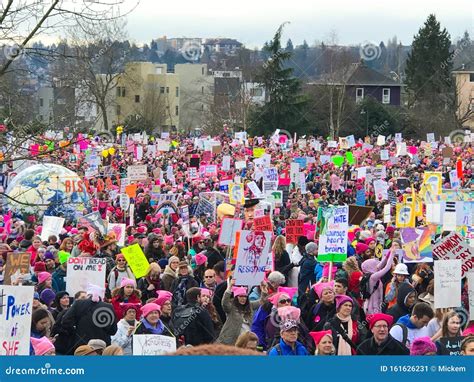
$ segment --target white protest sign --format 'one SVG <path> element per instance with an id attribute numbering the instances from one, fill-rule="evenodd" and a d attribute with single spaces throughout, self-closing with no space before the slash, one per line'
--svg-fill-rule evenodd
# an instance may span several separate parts
<path id="1" fill-rule="evenodd" d="M 30 355 L 30 343 L 31 321 L 33 311 L 32 307 L 34 290 L 34 286 L 12 286 L 0 285 L 0 355 L 1 356 Z"/>
<path id="2" fill-rule="evenodd" d="M 264 171 L 264 180 L 267 181 L 278 181 L 278 172 L 276 168 L 274 167 L 270 167 L 272 168 L 265 168 Z"/>
<path id="3" fill-rule="evenodd" d="M 157 142 L 157 151 L 166 152 L 168 152 L 170 148 L 170 146 L 169 142 L 165 141 L 161 139 L 158 139 Z"/>
<path id="4" fill-rule="evenodd" d="M 224 155 L 222 161 L 222 170 L 225 171 L 229 171 L 230 169 L 231 161 L 231 157 L 228 155 Z"/>
<path id="5" fill-rule="evenodd" d="M 440 308 L 453 308 L 461 306 L 461 260 L 439 260 L 434 262 L 434 303 L 435 309 Z"/>
<path id="6" fill-rule="evenodd" d="M 73 295 L 79 291 L 83 291 L 87 290 L 89 284 L 96 285 L 105 289 L 106 263 L 106 258 L 80 257 L 69 257 L 67 264 L 67 274 L 66 291 L 71 295 Z M 104 295 L 101 296 L 103 299 Z"/>
<path id="7" fill-rule="evenodd" d="M 390 223 L 391 221 L 391 205 L 389 204 L 385 204 L 383 210 L 383 219 L 384 223 Z"/>
<path id="8" fill-rule="evenodd" d="M 141 145 L 137 145 L 136 148 L 136 158 L 139 162 L 140 161 L 143 159 L 143 147 Z"/>
<path id="9" fill-rule="evenodd" d="M 397 156 L 404 156 L 408 155 L 407 151 L 407 147 L 406 142 L 399 142 L 401 143 L 397 143 L 396 157 Z"/>
<path id="10" fill-rule="evenodd" d="M 235 233 L 241 230 L 243 220 L 240 219 L 224 218 L 221 224 L 221 230 L 219 234 L 218 243 L 220 245 L 231 246 L 235 246 Z"/>
<path id="11" fill-rule="evenodd" d="M 235 164 L 235 168 L 237 169 L 241 169 L 246 168 L 246 161 L 236 161 Z"/>
<path id="12" fill-rule="evenodd" d="M 429 224 L 440 224 L 441 222 L 441 205 L 438 203 L 426 203 L 426 222 Z"/>
<path id="13" fill-rule="evenodd" d="M 428 143 L 436 141 L 435 140 L 435 134 L 433 133 L 427 133 L 427 141 Z"/>
<path id="14" fill-rule="evenodd" d="M 402 133 L 395 133 L 395 139 L 394 137 L 395 142 L 399 143 L 400 142 L 402 141 Z"/>
<path id="15" fill-rule="evenodd" d="M 344 261 L 347 255 L 347 237 L 349 218 L 349 208 L 346 204 L 345 206 L 333 206 L 325 208 L 322 208 L 322 218 L 324 222 L 320 234 L 318 253 L 318 261 L 322 262 L 331 261 Z"/>
<path id="16" fill-rule="evenodd" d="M 463 277 L 474 268 L 474 250 L 465 242 L 464 237 L 457 232 L 451 232 L 448 236 L 444 237 L 441 242 L 434 245 L 432 251 L 434 260 L 443 260 L 454 259 L 462 261 L 462 277 Z"/>
<path id="17" fill-rule="evenodd" d="M 337 148 L 338 144 L 338 142 L 333 140 L 329 140 L 331 141 L 328 141 L 327 146 L 329 148 Z"/>
<path id="18" fill-rule="evenodd" d="M 175 337 L 171 336 L 143 334 L 138 335 L 133 335 L 133 342 L 132 346 L 133 350 L 133 355 L 144 356 L 151 356 L 164 355 L 170 353 L 176 352 L 176 341 Z"/>
<path id="19" fill-rule="evenodd" d="M 290 172 L 290 176 L 291 182 L 295 183 L 296 185 L 299 181 L 299 171 L 300 167 L 299 163 L 293 162 L 291 163 Z"/>
<path id="20" fill-rule="evenodd" d="M 469 320 L 474 320 L 474 272 L 469 272 L 468 274 L 467 272 L 468 291 L 469 305 L 469 309 L 470 315 Z"/>
<path id="21" fill-rule="evenodd" d="M 320 158 L 321 164 L 325 164 L 329 162 L 331 157 L 328 155 L 321 155 Z"/>
<path id="22" fill-rule="evenodd" d="M 380 153 L 380 159 L 384 161 L 389 160 L 389 151 L 387 150 L 381 150 Z"/>
<path id="23" fill-rule="evenodd" d="M 276 191 L 278 188 L 278 181 L 263 181 L 263 192 L 265 193 L 269 191 Z"/>
<path id="24" fill-rule="evenodd" d="M 236 264 L 234 272 L 234 276 L 237 285 L 250 286 L 258 285 L 263 281 L 270 251 L 272 232 L 262 231 L 253 231 L 243 230 L 240 234 L 240 239 L 238 245 L 238 250 Z"/>
<path id="25" fill-rule="evenodd" d="M 388 200 L 388 184 L 386 181 L 382 180 L 376 180 L 373 182 L 375 195 L 376 197 L 376 201 Z"/>
<path id="26" fill-rule="evenodd" d="M 48 241 L 48 237 L 53 235 L 59 238 L 59 234 L 60 234 L 64 224 L 65 220 L 66 219 L 58 217 L 52 216 L 44 216 L 43 221 L 41 235 L 40 237 L 42 241 Z"/>
<path id="27" fill-rule="evenodd" d="M 367 178 L 367 167 L 363 166 L 365 167 L 362 167 L 356 168 L 357 172 L 357 179 Z"/>
<path id="28" fill-rule="evenodd" d="M 385 136 L 381 135 L 380 134 L 377 138 L 377 142 L 375 143 L 379 146 L 381 146 L 385 145 L 386 141 Z"/>
<path id="29" fill-rule="evenodd" d="M 125 211 L 128 210 L 128 209 L 130 205 L 130 198 L 126 193 L 122 193 L 121 195 L 120 193 L 120 199 L 119 204 L 121 209 Z"/>
<path id="30" fill-rule="evenodd" d="M 122 247 L 125 245 L 125 234 L 126 226 L 125 224 L 117 223 L 109 223 L 107 229 L 107 233 L 109 234 L 113 232 L 117 240 L 117 244 Z"/>
<path id="31" fill-rule="evenodd" d="M 147 166 L 145 165 L 134 165 L 132 166 L 128 166 L 127 169 L 127 177 L 131 182 L 136 181 L 146 180 L 148 177 L 147 170 Z"/>
<path id="32" fill-rule="evenodd" d="M 255 182 L 256 181 L 252 181 L 247 184 L 247 186 L 253 194 L 255 198 L 262 198 L 264 197 L 263 193 L 259 188 Z"/>

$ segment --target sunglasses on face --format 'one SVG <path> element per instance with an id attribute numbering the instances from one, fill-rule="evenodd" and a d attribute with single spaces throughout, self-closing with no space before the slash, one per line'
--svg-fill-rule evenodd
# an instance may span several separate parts
<path id="1" fill-rule="evenodd" d="M 279 303 L 283 304 L 286 303 L 290 304 L 291 303 L 291 299 L 281 299 L 283 300 L 279 300 Z"/>
<path id="2" fill-rule="evenodd" d="M 208 276 L 203 276 L 206 278 L 214 278 L 214 276 L 212 275 Z"/>

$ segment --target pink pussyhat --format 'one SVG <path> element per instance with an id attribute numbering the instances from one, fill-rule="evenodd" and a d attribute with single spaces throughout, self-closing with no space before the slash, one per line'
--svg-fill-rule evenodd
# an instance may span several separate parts
<path id="1" fill-rule="evenodd" d="M 292 306 L 284 306 L 286 307 L 282 307 L 278 308 L 278 315 L 283 321 L 290 320 L 299 321 L 301 313 L 301 311 L 299 308 Z"/>
<path id="2" fill-rule="evenodd" d="M 158 311 L 161 315 L 161 307 L 155 303 L 147 303 L 149 304 L 145 304 L 141 309 L 142 315 L 146 318 L 150 313 L 154 311 Z"/>
<path id="3" fill-rule="evenodd" d="M 52 350 L 55 350 L 55 346 L 53 344 L 47 337 L 44 336 L 38 339 L 33 337 L 31 337 L 31 342 L 35 355 L 40 356 L 45 354 Z"/>
<path id="4" fill-rule="evenodd" d="M 206 263 L 207 259 L 207 257 L 201 252 L 195 255 L 195 261 L 197 266 L 201 265 Z"/>
<path id="5" fill-rule="evenodd" d="M 121 288 L 131 285 L 131 286 L 135 287 L 135 281 L 132 279 L 124 277 L 125 278 L 122 278 L 120 285 Z"/>
<path id="6" fill-rule="evenodd" d="M 232 290 L 234 297 L 243 296 L 247 296 L 247 289 L 244 287 L 233 287 Z"/>
<path id="7" fill-rule="evenodd" d="M 92 284 L 88 284 L 86 293 L 91 296 L 91 300 L 94 302 L 99 302 L 102 297 L 104 296 L 105 292 L 105 288 Z"/>
<path id="8" fill-rule="evenodd" d="M 278 287 L 278 290 L 276 291 L 287 294 L 290 298 L 290 299 L 294 299 L 293 298 L 297 292 L 297 289 L 299 288 L 293 287 Z"/>
<path id="9" fill-rule="evenodd" d="M 206 288 L 200 288 L 201 290 L 201 296 L 205 296 L 212 297 L 212 291 Z"/>
<path id="10" fill-rule="evenodd" d="M 158 290 L 157 292 L 156 290 L 157 297 L 154 302 L 158 305 L 161 306 L 162 306 L 167 302 L 172 300 L 173 296 L 174 295 L 170 292 L 165 290 Z"/>
<path id="11" fill-rule="evenodd" d="M 327 289 L 334 289 L 334 280 L 333 280 L 329 282 L 320 283 L 322 282 L 316 284 L 312 287 L 315 292 L 319 298 L 321 298 L 323 291 Z"/>
<path id="12" fill-rule="evenodd" d="M 51 274 L 48 272 L 40 272 L 37 277 L 38 279 L 38 284 L 41 284 L 50 278 L 51 278 Z"/>

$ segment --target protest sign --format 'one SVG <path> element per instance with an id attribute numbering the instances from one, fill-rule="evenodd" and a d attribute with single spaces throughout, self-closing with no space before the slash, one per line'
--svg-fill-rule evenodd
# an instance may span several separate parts
<path id="1" fill-rule="evenodd" d="M 222 161 L 222 170 L 224 171 L 228 171 L 230 170 L 231 160 L 231 156 L 227 155 L 224 155 Z"/>
<path id="2" fill-rule="evenodd" d="M 128 194 L 124 193 L 123 193 L 121 194 L 120 195 L 119 204 L 121 209 L 125 211 L 128 210 L 128 209 L 130 205 L 130 197 Z"/>
<path id="3" fill-rule="evenodd" d="M 264 177 L 264 181 L 278 181 L 278 172 L 276 168 L 275 167 L 271 167 L 269 168 L 265 168 L 263 171 Z"/>
<path id="4" fill-rule="evenodd" d="M 383 210 L 383 222 L 386 223 L 390 223 L 391 221 L 391 205 L 389 204 L 385 204 Z"/>
<path id="5" fill-rule="evenodd" d="M 177 213 L 178 212 L 178 208 L 177 206 L 180 194 L 160 194 L 158 199 L 157 204 L 156 212 L 167 216 L 173 213 Z"/>
<path id="6" fill-rule="evenodd" d="M 470 321 L 474 320 L 474 272 L 468 272 L 467 275 L 468 292 L 469 306 L 469 319 Z"/>
<path id="7" fill-rule="evenodd" d="M 1 356 L 30 355 L 30 343 L 31 321 L 33 311 L 32 307 L 34 290 L 34 286 L 12 286 L 0 285 L 0 355 Z"/>
<path id="8" fill-rule="evenodd" d="M 239 219 L 235 219 L 226 217 L 222 220 L 221 224 L 221 228 L 218 239 L 218 244 L 224 246 L 234 246 L 235 242 L 236 232 L 240 231 L 242 226 L 243 220 Z"/>
<path id="9" fill-rule="evenodd" d="M 380 202 L 378 201 L 388 200 L 388 184 L 386 181 L 382 180 L 376 180 L 373 182 L 375 195 L 376 197 L 376 201 Z"/>
<path id="10" fill-rule="evenodd" d="M 363 221 L 367 219 L 374 208 L 374 207 L 365 206 L 349 205 L 349 224 L 354 225 L 361 225 Z"/>
<path id="11" fill-rule="evenodd" d="M 265 148 L 253 148 L 253 157 L 258 158 L 262 157 L 265 153 Z"/>
<path id="12" fill-rule="evenodd" d="M 264 197 L 264 196 L 261 190 L 260 190 L 255 182 L 256 181 L 252 181 L 247 184 L 247 186 L 250 190 L 254 196 L 254 197 L 259 199 Z"/>
<path id="13" fill-rule="evenodd" d="M 463 277 L 474 268 L 474 250 L 468 246 L 463 237 L 457 232 L 451 232 L 448 236 L 444 237 L 440 242 L 434 245 L 432 251 L 434 260 L 453 259 L 459 259 L 462 263 L 461 270 L 462 268 L 462 277 Z"/>
<path id="14" fill-rule="evenodd" d="M 414 203 L 397 203 L 396 208 L 396 227 L 399 228 L 415 227 L 415 207 Z"/>
<path id="15" fill-rule="evenodd" d="M 106 223 L 101 217 L 100 212 L 96 211 L 84 216 L 79 219 L 79 225 L 87 227 L 90 232 L 92 232 L 95 230 L 99 231 L 102 235 L 106 235 Z"/>
<path id="16" fill-rule="evenodd" d="M 238 204 L 236 203 L 244 204 L 245 199 L 244 198 L 244 185 L 241 183 L 231 183 L 229 186 L 229 200 L 231 204 Z"/>
<path id="17" fill-rule="evenodd" d="M 431 230 L 427 227 L 420 227 L 416 228 L 400 228 L 403 254 L 402 258 L 404 263 L 433 262 L 431 240 Z"/>
<path id="18" fill-rule="evenodd" d="M 236 161 L 235 164 L 235 168 L 238 169 L 242 169 L 246 168 L 246 161 Z"/>
<path id="19" fill-rule="evenodd" d="M 423 173 L 423 185 L 427 186 L 431 186 L 431 188 L 435 194 L 441 194 L 442 190 L 442 173 L 440 172 L 430 172 L 428 171 Z"/>
<path id="20" fill-rule="evenodd" d="M 40 237 L 42 241 L 48 241 L 49 236 L 55 235 L 58 239 L 60 234 L 64 224 L 65 220 L 64 218 L 53 216 L 44 216 L 43 221 L 41 235 Z"/>
<path id="21" fill-rule="evenodd" d="M 198 169 L 195 167 L 189 167 L 187 171 L 188 171 L 188 176 L 190 180 L 193 180 L 198 178 Z"/>
<path id="22" fill-rule="evenodd" d="M 330 261 L 335 262 L 343 262 L 347 257 L 347 235 L 349 223 L 349 206 L 331 206 L 329 207 L 322 207 L 318 209 L 319 235 L 318 258 L 318 262 L 326 262 Z"/>
<path id="23" fill-rule="evenodd" d="M 146 275 L 149 267 L 149 263 L 144 254 L 141 248 L 138 243 L 129 246 L 121 249 L 121 252 L 124 256 L 133 273 L 137 279 Z"/>
<path id="24" fill-rule="evenodd" d="M 263 183 L 263 192 L 265 193 L 269 191 L 276 191 L 278 188 L 278 182 L 276 181 L 270 181 L 264 180 Z"/>
<path id="25" fill-rule="evenodd" d="M 283 191 L 279 190 L 275 191 L 269 191 L 265 192 L 265 198 L 268 202 L 272 204 L 272 206 L 277 206 L 282 204 L 283 202 Z"/>
<path id="26" fill-rule="evenodd" d="M 269 231 L 273 232 L 272 223 L 271 217 L 269 215 L 265 215 L 260 217 L 255 217 L 253 221 L 253 229 L 256 231 Z"/>
<path id="27" fill-rule="evenodd" d="M 366 198 L 365 189 L 363 188 L 356 190 L 356 205 L 363 206 L 365 206 L 366 202 Z"/>
<path id="28" fill-rule="evenodd" d="M 22 275 L 29 275 L 31 252 L 25 252 L 23 253 L 9 253 L 7 256 L 4 273 L 4 279 L 3 283 L 6 285 L 10 285 L 17 280 L 12 280 L 15 274 Z"/>
<path id="29" fill-rule="evenodd" d="M 86 257 L 69 257 L 67 263 L 67 272 L 66 291 L 72 296 L 79 291 L 84 291 L 88 289 L 88 285 L 91 284 L 105 288 L 106 268 L 106 258 Z M 103 299 L 104 295 L 101 296 Z"/>
<path id="30" fill-rule="evenodd" d="M 129 178 L 131 182 L 146 180 L 148 177 L 147 170 L 147 166 L 145 165 L 133 165 L 127 167 L 127 178 Z"/>
<path id="31" fill-rule="evenodd" d="M 386 137 L 382 135 L 379 135 L 377 138 L 377 143 L 375 143 L 379 146 L 381 146 L 385 145 L 386 141 Z"/>
<path id="32" fill-rule="evenodd" d="M 299 236 L 304 236 L 304 224 L 303 220 L 297 219 L 287 219 L 286 222 L 285 234 L 287 243 L 291 243 L 296 244 Z"/>
<path id="33" fill-rule="evenodd" d="M 438 260 L 434 262 L 434 305 L 436 309 L 441 308 L 452 308 L 461 306 L 461 260 Z"/>
<path id="34" fill-rule="evenodd" d="M 235 270 L 234 271 L 234 276 L 237 285 L 250 286 L 258 285 L 263 281 L 270 251 L 272 233 L 270 232 L 244 230 L 240 232 Z"/>
<path id="35" fill-rule="evenodd" d="M 133 335 L 133 342 L 132 347 L 134 356 L 157 356 L 175 352 L 176 350 L 176 341 L 175 337 L 171 336 L 167 336 L 154 334 L 141 334 L 139 335 Z"/>
<path id="36" fill-rule="evenodd" d="M 107 229 L 107 234 L 113 233 L 117 241 L 117 245 L 121 247 L 125 246 L 125 234 L 126 226 L 125 224 L 115 223 L 109 223 Z"/>

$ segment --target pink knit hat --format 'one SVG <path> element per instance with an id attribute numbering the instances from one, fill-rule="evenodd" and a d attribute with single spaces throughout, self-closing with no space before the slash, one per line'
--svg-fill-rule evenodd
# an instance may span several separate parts
<path id="1" fill-rule="evenodd" d="M 161 315 L 161 310 L 160 306 L 155 303 L 147 303 L 141 308 L 142 316 L 146 318 L 150 313 L 154 311 L 158 311 Z"/>
<path id="2" fill-rule="evenodd" d="M 367 244 L 359 242 L 359 243 L 356 244 L 356 252 L 357 254 L 361 254 L 365 252 L 369 248 Z"/>
<path id="3" fill-rule="evenodd" d="M 335 296 L 336 302 L 336 310 L 340 310 L 339 309 L 344 303 L 349 302 L 352 304 L 353 304 L 353 302 L 352 298 L 346 295 L 337 295 Z"/>
<path id="4" fill-rule="evenodd" d="M 195 261 L 198 266 L 206 263 L 207 259 L 207 257 L 202 253 L 204 252 L 201 252 L 195 255 Z"/>
<path id="5" fill-rule="evenodd" d="M 330 330 L 325 330 L 327 331 L 323 331 L 311 332 L 309 333 L 310 335 L 313 339 L 316 346 L 318 345 L 324 336 L 330 336 L 332 339 L 332 331 Z"/>
<path id="6" fill-rule="evenodd" d="M 167 235 L 164 237 L 164 241 L 165 245 L 173 245 L 174 243 L 174 239 L 173 235 Z"/>
<path id="7" fill-rule="evenodd" d="M 170 292 L 165 290 L 158 290 L 157 292 L 156 290 L 157 297 L 154 302 L 156 304 L 160 306 L 163 306 L 167 301 L 171 301 L 173 296 L 174 295 Z"/>
<path id="8" fill-rule="evenodd" d="M 322 295 L 322 294 L 325 289 L 334 289 L 334 280 L 333 280 L 329 282 L 319 283 L 316 284 L 312 287 L 315 292 L 320 299 Z"/>
<path id="9" fill-rule="evenodd" d="M 243 296 L 247 296 L 247 289 L 244 287 L 233 287 L 232 290 L 234 297 Z"/>
<path id="10" fill-rule="evenodd" d="M 322 277 L 329 277 L 329 262 L 325 263 L 323 268 Z M 333 265 L 331 272 L 331 279 L 334 280 L 337 272 L 337 266 Z"/>
<path id="11" fill-rule="evenodd" d="M 200 288 L 201 290 L 201 296 L 207 296 L 211 297 L 213 293 L 212 292 L 212 291 L 206 288 Z"/>
<path id="12" fill-rule="evenodd" d="M 425 336 L 427 337 L 420 337 L 414 340 L 411 345 L 410 351 L 410 355 L 424 355 L 427 353 L 436 353 L 437 349 L 436 345 L 430 338 L 430 337 Z"/>
<path id="13" fill-rule="evenodd" d="M 283 321 L 290 320 L 299 321 L 301 313 L 301 311 L 299 308 L 292 306 L 284 306 L 286 307 L 282 307 L 278 308 L 278 315 Z"/>
<path id="14" fill-rule="evenodd" d="M 39 356 L 43 355 L 52 350 L 55 350 L 53 343 L 45 336 L 38 339 L 33 337 L 31 337 L 31 342 L 35 355 Z"/>
<path id="15" fill-rule="evenodd" d="M 122 288 L 126 286 L 130 285 L 134 287 L 136 285 L 134 280 L 129 278 L 124 277 L 121 281 L 120 286 Z"/>
<path id="16" fill-rule="evenodd" d="M 297 288 L 295 287 L 283 287 L 279 286 L 277 291 L 283 293 L 287 294 L 290 298 L 291 299 L 293 299 L 294 296 L 297 292 Z"/>
<path id="17" fill-rule="evenodd" d="M 39 272 L 37 278 L 38 276 L 38 284 L 40 284 L 44 282 L 50 278 L 51 278 L 51 274 L 47 272 Z"/>

